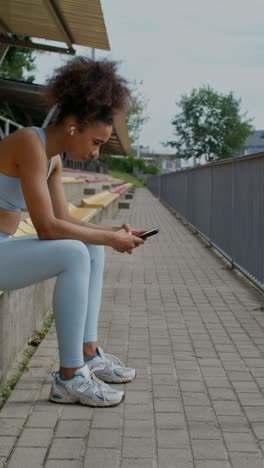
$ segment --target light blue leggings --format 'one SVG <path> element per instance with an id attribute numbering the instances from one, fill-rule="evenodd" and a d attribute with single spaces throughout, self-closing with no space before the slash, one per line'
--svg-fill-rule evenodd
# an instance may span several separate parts
<path id="1" fill-rule="evenodd" d="M 97 328 L 101 298 L 104 264 L 104 246 L 86 245 L 80 241 L 67 239 L 55 240 L 40 240 L 35 236 L 30 236 L 11 238 L 0 233 L 0 290 L 10 290 L 19 289 L 53 277 L 57 277 L 53 298 L 53 308 L 59 348 L 60 363 L 62 367 L 79 367 L 83 365 L 83 342 L 97 341 Z"/>

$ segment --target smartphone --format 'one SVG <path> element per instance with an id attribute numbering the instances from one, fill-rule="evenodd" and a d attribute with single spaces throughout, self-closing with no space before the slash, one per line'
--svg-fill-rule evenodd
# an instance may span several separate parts
<path id="1" fill-rule="evenodd" d="M 158 233 L 160 228 L 156 227 L 151 229 L 147 231 L 146 231 L 137 237 L 140 237 L 142 239 L 146 239 L 146 238 Z"/>

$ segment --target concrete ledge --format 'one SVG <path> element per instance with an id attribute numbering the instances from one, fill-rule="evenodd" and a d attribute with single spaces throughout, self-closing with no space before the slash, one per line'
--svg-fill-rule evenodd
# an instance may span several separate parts
<path id="1" fill-rule="evenodd" d="M 5 378 L 16 361 L 17 356 L 23 351 L 29 339 L 33 334 L 35 330 L 39 330 L 43 321 L 47 315 L 51 308 L 53 291 L 55 282 L 54 278 L 22 289 L 11 291 L 5 291 L 0 297 L 0 381 Z"/>
<path id="2" fill-rule="evenodd" d="M 80 202 L 81 198 L 82 200 L 84 189 L 90 184 L 82 182 L 84 183 L 64 183 L 63 186 L 65 193 L 67 201 L 72 203 L 77 206 L 79 206 Z"/>
<path id="3" fill-rule="evenodd" d="M 86 207 L 97 208 L 101 208 L 103 211 L 103 217 L 110 218 L 114 217 L 118 210 L 118 201 L 119 195 L 117 194 L 113 194 L 107 191 L 105 191 L 98 194 L 85 199 L 82 199 L 82 206 Z"/>

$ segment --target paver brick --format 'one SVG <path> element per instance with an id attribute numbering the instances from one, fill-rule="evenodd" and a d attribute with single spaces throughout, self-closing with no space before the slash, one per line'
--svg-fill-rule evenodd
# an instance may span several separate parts
<path id="1" fill-rule="evenodd" d="M 105 414 L 105 412 L 96 412 L 93 417 L 91 426 L 94 430 L 94 428 L 99 429 L 121 429 L 123 424 L 123 420 L 122 416 L 119 412 L 117 413 Z"/>
<path id="2" fill-rule="evenodd" d="M 228 459 L 228 455 L 222 440 L 208 440 L 210 439 L 203 440 L 194 439 L 192 442 L 192 446 L 194 457 L 197 461 L 199 459 L 226 460 Z"/>
<path id="3" fill-rule="evenodd" d="M 186 413 L 186 417 L 188 421 L 215 421 L 215 417 L 213 411 L 211 407 L 188 406 L 187 405 L 185 409 Z"/>
<path id="4" fill-rule="evenodd" d="M 104 429 L 91 429 L 89 434 L 88 445 L 90 447 L 116 448 L 120 448 L 120 433 L 118 430 Z"/>
<path id="5" fill-rule="evenodd" d="M 95 410 L 86 406 L 79 406 L 73 405 L 75 406 L 68 407 L 64 407 L 63 410 L 61 418 L 63 420 L 80 420 L 82 419 L 87 420 L 91 420 L 93 416 Z"/>
<path id="6" fill-rule="evenodd" d="M 45 468 L 80 468 L 80 464 L 79 461 L 75 460 L 74 461 L 68 460 L 48 460 L 46 464 L 45 463 Z"/>
<path id="7" fill-rule="evenodd" d="M 155 412 L 158 413 L 179 413 L 183 412 L 183 407 L 182 402 L 180 398 L 174 398 L 176 399 L 171 398 L 167 399 L 168 398 L 155 398 L 154 402 Z"/>
<path id="8" fill-rule="evenodd" d="M 189 439 L 188 434 L 186 430 L 171 430 L 157 429 L 157 443 L 158 447 L 163 448 L 178 448 L 182 449 L 190 447 L 189 446 Z"/>
<path id="9" fill-rule="evenodd" d="M 73 420 L 63 420 L 59 422 L 56 432 L 56 438 L 85 438 L 88 434 L 90 426 L 90 421 L 81 420 L 77 421 Z"/>
<path id="10" fill-rule="evenodd" d="M 127 437 L 153 437 L 154 426 L 152 421 L 150 420 L 125 420 L 124 427 L 124 436 Z"/>
<path id="11" fill-rule="evenodd" d="M 151 459 L 145 459 L 147 458 L 141 459 L 137 458 L 129 459 L 123 458 L 121 464 L 121 468 L 153 468 L 153 460 Z"/>
<path id="12" fill-rule="evenodd" d="M 243 414 L 242 411 L 241 407 L 238 402 L 234 401 L 225 401 L 217 400 L 219 401 L 214 401 L 213 404 L 215 411 L 217 415 L 228 415 L 226 416 L 234 415 L 238 416 Z"/>
<path id="13" fill-rule="evenodd" d="M 231 468 L 230 462 L 221 460 L 222 461 L 216 460 L 198 460 L 196 461 L 195 462 L 195 468 Z"/>
<path id="14" fill-rule="evenodd" d="M 217 423 L 205 421 L 190 421 L 188 422 L 188 426 L 190 433 L 191 439 L 218 439 L 222 438 L 220 429 Z"/>
<path id="15" fill-rule="evenodd" d="M 237 416 L 233 415 L 229 416 L 230 415 L 226 415 L 224 416 L 218 416 L 217 419 L 222 431 L 231 432 L 249 432 L 250 430 L 249 424 L 247 420 L 244 415 L 242 416 Z"/>
<path id="16" fill-rule="evenodd" d="M 127 405 L 126 403 L 125 408 L 125 419 L 133 419 L 146 420 L 153 419 L 153 414 L 152 407 L 149 405 Z"/>
<path id="17" fill-rule="evenodd" d="M 16 419 L 26 419 L 30 411 L 31 407 L 32 406 L 28 403 L 16 403 L 12 402 L 12 403 L 8 400 L 3 407 L 0 412 L 0 421 L 1 423 L 1 418 Z"/>
<path id="18" fill-rule="evenodd" d="M 148 391 L 132 390 L 127 390 L 126 393 L 126 402 L 131 405 L 134 404 L 146 404 L 150 403 L 151 397 L 150 393 Z"/>
<path id="19" fill-rule="evenodd" d="M 93 448 L 89 447 L 86 452 L 83 468 L 92 468 L 90 467 L 99 468 L 118 468 L 119 466 L 120 454 L 120 450 L 116 449 L 104 448 L 100 448 L 100 450 L 97 448 Z"/>
<path id="20" fill-rule="evenodd" d="M 51 428 L 38 428 L 38 431 L 34 428 L 25 428 L 21 436 L 18 441 L 18 446 L 25 447 L 48 447 L 49 444 L 53 435 L 53 429 Z"/>
<path id="21" fill-rule="evenodd" d="M 251 433 L 226 433 L 224 432 L 223 434 L 227 448 L 229 452 L 236 452 L 257 453 L 259 452 L 259 448 Z"/>
<path id="22" fill-rule="evenodd" d="M 24 423 L 24 419 L 15 419 L 1 418 L 0 421 L 0 436 L 17 436 L 19 433 Z"/>
<path id="23" fill-rule="evenodd" d="M 125 458 L 135 458 L 136 455 L 139 458 L 153 458 L 154 450 L 154 443 L 152 438 L 148 438 L 144 437 L 145 438 L 124 437 L 123 442 L 123 449 L 122 456 Z"/>
<path id="24" fill-rule="evenodd" d="M 259 468 L 263 468 L 263 458 L 264 457 L 259 454 L 251 453 L 243 453 L 231 452 L 230 455 L 232 466 L 232 468 Z"/>
<path id="25" fill-rule="evenodd" d="M 0 457 L 8 457 L 11 451 L 16 440 L 16 438 L 11 436 L 5 436 L 7 437 L 1 436 L 0 439 Z"/>
<path id="26" fill-rule="evenodd" d="M 43 464 L 46 453 L 46 448 L 36 448 L 16 447 L 13 453 L 10 461 L 8 464 L 8 468 L 19 468 L 23 467 L 42 468 Z"/>
<path id="27" fill-rule="evenodd" d="M 54 428 L 57 422 L 59 416 L 58 412 L 48 413 L 46 413 L 42 411 L 36 411 L 34 409 L 26 423 L 26 427 L 28 428 L 32 427 L 33 428 L 39 428 L 52 427 Z"/>
<path id="28" fill-rule="evenodd" d="M 58 438 L 53 440 L 49 454 L 48 459 L 65 459 L 67 460 L 80 459 L 85 447 L 85 443 L 83 439 L 62 438 Z"/>
<path id="29" fill-rule="evenodd" d="M 168 449 L 158 448 L 158 460 L 159 468 L 193 468 L 193 462 L 192 455 L 190 450 L 182 449 Z"/>
<path id="30" fill-rule="evenodd" d="M 185 418 L 183 413 L 156 413 L 156 427 L 159 429 L 172 429 L 176 430 L 179 429 L 183 429 L 185 426 Z"/>

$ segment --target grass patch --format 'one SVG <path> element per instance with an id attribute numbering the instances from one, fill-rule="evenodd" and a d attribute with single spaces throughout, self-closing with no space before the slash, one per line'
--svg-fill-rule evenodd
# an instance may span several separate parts
<path id="1" fill-rule="evenodd" d="M 19 359 L 17 364 L 12 371 L 12 372 L 2 384 L 0 384 L 0 409 L 8 398 L 19 380 L 24 372 L 28 372 L 29 370 L 28 364 L 30 359 L 35 352 L 36 348 L 41 342 L 46 335 L 53 322 L 53 315 L 51 314 L 43 321 L 42 326 L 40 331 L 35 331 L 33 337 L 29 340 L 26 348 Z"/>
<path id="2" fill-rule="evenodd" d="M 131 183 L 137 188 L 146 186 L 145 185 L 145 184 L 132 174 L 127 173 L 119 171 L 113 170 L 109 170 L 109 174 L 111 177 L 118 178 L 122 179 L 126 183 L 130 182 Z"/>
<path id="3" fill-rule="evenodd" d="M 47 319 L 43 321 L 42 327 L 40 331 L 36 331 L 31 339 L 28 343 L 30 346 L 37 347 L 41 342 L 46 335 L 48 331 L 52 324 L 53 320 L 53 316 L 51 314 Z"/>

